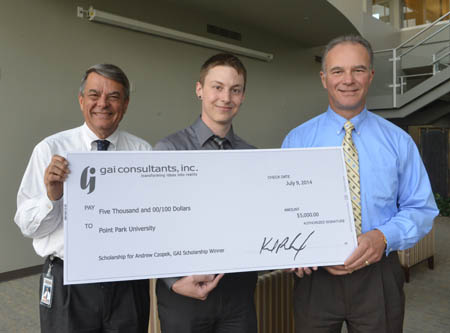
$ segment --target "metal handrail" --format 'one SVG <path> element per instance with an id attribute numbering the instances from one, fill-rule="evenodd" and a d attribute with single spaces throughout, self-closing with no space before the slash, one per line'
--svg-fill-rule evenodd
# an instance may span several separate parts
<path id="1" fill-rule="evenodd" d="M 449 15 L 450 15 L 450 12 L 448 12 L 442 16 L 431 24 L 426 28 L 420 31 L 414 35 L 404 42 L 399 45 L 396 49 L 398 49 L 402 47 L 410 41 L 414 39 L 418 36 L 432 28 L 435 25 L 442 20 L 443 20 L 443 18 Z"/>
<path id="2" fill-rule="evenodd" d="M 375 54 L 381 53 L 392 52 L 393 48 L 389 49 L 386 49 L 373 51 L 374 55 Z"/>
<path id="3" fill-rule="evenodd" d="M 450 51 L 448 51 L 448 52 L 444 54 L 438 58 L 434 60 L 431 64 L 432 65 L 434 65 L 442 59 L 449 55 L 450 55 Z"/>
<path id="4" fill-rule="evenodd" d="M 450 48 L 450 45 L 448 45 L 444 47 L 435 52 L 434 56 L 435 55 L 437 55 L 446 49 Z M 448 40 L 449 41 L 450 43 L 450 40 Z M 441 42 L 442 44 L 442 41 Z"/>
<path id="5" fill-rule="evenodd" d="M 411 48 L 407 51 L 400 55 L 399 56 L 400 58 L 406 55 L 416 48 L 420 46 L 426 41 L 433 37 L 445 29 L 449 26 L 450 26 L 450 22 L 449 22 L 439 29 L 417 44 Z M 424 32 L 425 30 L 421 31 Z"/>
<path id="6" fill-rule="evenodd" d="M 433 42 L 429 42 L 429 40 L 450 26 L 450 20 L 441 27 L 414 45 L 407 45 L 413 40 L 422 35 L 450 15 L 450 10 L 425 28 L 421 30 L 395 48 L 375 51 L 374 53 L 381 53 L 390 52 L 393 56 L 388 60 L 392 62 L 392 84 L 388 86 L 392 88 L 392 95 L 393 107 L 397 108 L 397 88 L 400 88 L 400 94 L 403 94 L 403 86 L 407 84 L 403 81 L 409 77 L 428 76 L 437 74 L 436 63 L 444 57 L 450 54 L 449 52 L 437 59 L 436 58 L 437 54 L 446 48 L 442 49 L 437 53 L 433 54 L 433 61 L 432 65 L 433 69 L 433 73 L 426 73 L 401 76 L 397 74 L 397 70 L 398 66 L 401 66 L 401 63 L 397 64 L 398 61 L 401 61 L 404 56 L 420 46 L 432 44 L 438 44 L 445 41 Z M 409 49 L 402 53 L 402 49 L 406 48 Z M 400 79 L 400 83 L 398 83 L 398 79 Z"/>
<path id="7" fill-rule="evenodd" d="M 405 78 L 412 77 L 428 76 L 432 76 L 434 74 L 431 72 L 429 73 L 424 73 L 416 74 L 402 75 L 398 77 L 401 77 Z"/>
<path id="8" fill-rule="evenodd" d="M 387 49 L 377 50 L 372 53 L 376 54 L 383 53 L 392 52 L 393 48 L 391 48 Z M 440 44 L 444 42 L 446 41 L 431 41 L 432 42 L 424 43 L 423 46 L 424 46 L 436 44 Z M 413 45 L 408 45 L 401 47 L 402 48 L 409 48 L 415 46 Z M 449 40 L 445 40 L 447 41 L 450 41 L 450 39 Z"/>

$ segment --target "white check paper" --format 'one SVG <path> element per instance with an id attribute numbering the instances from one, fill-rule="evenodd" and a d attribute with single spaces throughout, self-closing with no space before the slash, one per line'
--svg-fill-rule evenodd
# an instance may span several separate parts
<path id="1" fill-rule="evenodd" d="M 65 259 L 64 284 L 73 284 L 201 274 L 264 270 L 304 266 L 318 266 L 342 264 L 357 245 L 342 151 L 340 147 L 326 148 L 255 150 L 141 152 L 105 152 L 71 153 L 67 155 L 71 172 L 65 184 L 64 207 Z"/>

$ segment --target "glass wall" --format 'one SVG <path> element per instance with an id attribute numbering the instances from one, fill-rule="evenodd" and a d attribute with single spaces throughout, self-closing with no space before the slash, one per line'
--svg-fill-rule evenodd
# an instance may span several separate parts
<path id="1" fill-rule="evenodd" d="M 409 27 L 431 23 L 449 11 L 449 0 L 403 0 L 402 6 L 403 22 L 402 27 Z"/>

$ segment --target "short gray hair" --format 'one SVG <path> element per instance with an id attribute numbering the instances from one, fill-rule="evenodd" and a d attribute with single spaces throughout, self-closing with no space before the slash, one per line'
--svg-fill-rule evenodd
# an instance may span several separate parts
<path id="1" fill-rule="evenodd" d="M 96 73 L 102 76 L 117 82 L 123 86 L 124 94 L 125 99 L 129 99 L 130 90 L 130 86 L 129 81 L 127 77 L 123 71 L 118 67 L 114 65 L 110 64 L 96 64 L 87 69 L 84 75 L 83 75 L 79 91 L 80 96 L 84 96 L 84 90 L 86 83 L 86 81 L 90 73 Z"/>
<path id="2" fill-rule="evenodd" d="M 326 58 L 329 52 L 337 45 L 346 43 L 359 44 L 363 46 L 367 51 L 369 55 L 370 61 L 370 69 L 373 69 L 373 60 L 374 56 L 373 54 L 373 50 L 370 44 L 367 40 L 362 37 L 358 35 L 344 35 L 335 38 L 328 43 L 325 48 L 322 58 L 322 70 L 325 74 L 326 70 Z"/>

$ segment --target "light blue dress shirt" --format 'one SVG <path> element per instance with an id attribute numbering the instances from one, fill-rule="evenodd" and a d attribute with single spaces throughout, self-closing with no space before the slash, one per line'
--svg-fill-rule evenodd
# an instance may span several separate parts
<path id="1" fill-rule="evenodd" d="M 356 126 L 352 135 L 359 156 L 362 215 L 362 233 L 378 228 L 385 235 L 387 242 L 386 256 L 390 251 L 410 248 L 431 230 L 433 221 L 438 212 L 428 177 L 416 145 L 408 134 L 392 123 L 364 109 L 361 113 L 349 120 Z M 343 127 L 347 120 L 336 113 L 329 107 L 326 112 L 308 121 L 294 129 L 287 135 L 281 148 L 321 147 L 328 146 L 341 146 L 345 131 Z"/>

